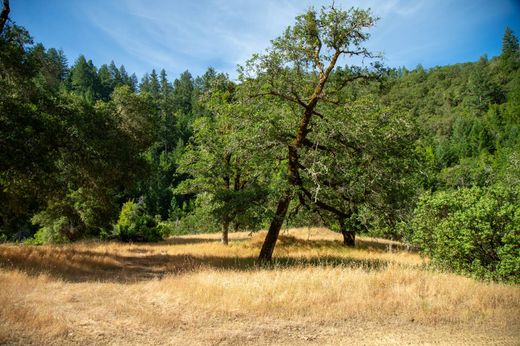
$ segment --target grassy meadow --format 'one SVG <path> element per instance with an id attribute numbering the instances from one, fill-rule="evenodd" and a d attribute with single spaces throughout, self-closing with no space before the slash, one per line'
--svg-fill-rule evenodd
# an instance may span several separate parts
<path id="1" fill-rule="evenodd" d="M 50 246 L 0 245 L 0 344 L 15 345 L 44 344 L 67 345 L 82 344 L 115 345 L 300 345 L 355 344 L 520 345 L 520 287 L 483 282 L 452 274 L 436 272 L 427 268 L 427 260 L 397 242 L 359 237 L 356 249 L 343 248 L 339 235 L 322 228 L 284 230 L 275 250 L 275 261 L 268 265 L 258 265 L 255 260 L 266 233 L 232 233 L 229 247 L 219 243 L 218 234 L 209 234 L 173 237 L 159 244 L 133 244 L 89 242 Z"/>

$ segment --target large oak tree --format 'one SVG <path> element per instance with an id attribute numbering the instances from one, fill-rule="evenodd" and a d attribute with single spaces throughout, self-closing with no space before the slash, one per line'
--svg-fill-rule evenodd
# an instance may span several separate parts
<path id="1" fill-rule="evenodd" d="M 303 200 L 308 197 L 302 189 L 303 183 L 301 161 L 302 149 L 313 145 L 308 138 L 309 133 L 314 130 L 313 118 L 326 116 L 320 112 L 322 104 L 337 102 L 338 93 L 355 80 L 369 78 L 367 69 L 350 67 L 341 70 L 335 83 L 330 83 L 331 77 L 339 64 L 344 61 L 348 63 L 374 57 L 363 44 L 370 37 L 366 30 L 374 25 L 376 20 L 369 11 L 353 8 L 347 11 L 341 10 L 331 6 L 318 12 L 312 9 L 297 17 L 295 25 L 287 29 L 282 36 L 272 41 L 271 47 L 263 54 L 254 56 L 241 71 L 241 79 L 250 89 L 253 96 L 274 99 L 291 112 L 291 126 L 287 127 L 288 133 L 281 133 L 280 137 L 286 148 L 287 170 L 287 186 L 279 198 L 273 218 L 260 254 L 260 260 L 270 260 L 283 222 L 286 216 L 291 202 L 296 196 Z"/>

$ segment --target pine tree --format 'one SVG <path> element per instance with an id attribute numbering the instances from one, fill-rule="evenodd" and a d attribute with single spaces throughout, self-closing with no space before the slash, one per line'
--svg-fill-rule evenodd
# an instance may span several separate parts
<path id="1" fill-rule="evenodd" d="M 121 79 L 121 83 L 125 85 L 131 86 L 130 76 L 128 74 L 123 64 L 119 68 L 119 74 Z"/>
<path id="2" fill-rule="evenodd" d="M 171 84 L 168 81 L 166 72 L 163 68 L 160 73 L 160 90 L 163 97 L 164 98 L 168 97 L 168 94 L 169 96 L 172 89 L 172 88 Z"/>
<path id="3" fill-rule="evenodd" d="M 98 72 L 98 76 L 100 85 L 101 99 L 105 101 L 108 101 L 112 92 L 114 88 L 114 82 L 112 76 L 108 67 L 105 63 L 99 68 Z"/>
<path id="4" fill-rule="evenodd" d="M 149 93 L 150 91 L 150 75 L 147 73 L 146 72 L 143 76 L 139 85 L 139 89 L 140 93 Z"/>
<path id="5" fill-rule="evenodd" d="M 72 91 L 78 94 L 83 96 L 87 101 L 92 102 L 99 98 L 100 92 L 100 85 L 96 69 L 91 60 L 87 61 L 83 55 L 79 56 L 71 70 L 70 76 L 71 82 Z"/>
<path id="6" fill-rule="evenodd" d="M 116 87 L 122 85 L 123 83 L 119 69 L 118 69 L 113 60 L 112 60 L 108 68 L 109 68 L 110 73 L 112 78 L 114 87 Z"/>
<path id="7" fill-rule="evenodd" d="M 520 56 L 519 43 L 517 38 L 514 34 L 511 28 L 507 27 L 504 34 L 502 42 L 502 47 L 501 58 L 505 69 L 509 72 L 514 70 L 519 67 L 520 63 Z"/>
<path id="8" fill-rule="evenodd" d="M 180 112 L 185 115 L 190 114 L 192 109 L 192 99 L 194 87 L 193 79 L 188 69 L 181 74 L 179 78 L 174 81 L 173 88 L 173 101 L 175 106 L 175 110 Z"/>
<path id="9" fill-rule="evenodd" d="M 159 81 L 158 76 L 155 69 L 153 69 L 150 75 L 150 81 L 149 92 L 154 99 L 158 98 L 160 94 L 161 88 Z"/>

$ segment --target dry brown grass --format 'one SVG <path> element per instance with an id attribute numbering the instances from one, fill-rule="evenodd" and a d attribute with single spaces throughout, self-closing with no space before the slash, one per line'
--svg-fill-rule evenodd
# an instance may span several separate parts
<path id="1" fill-rule="evenodd" d="M 257 266 L 255 259 L 264 234 L 234 233 L 230 247 L 220 245 L 217 235 L 197 235 L 172 238 L 160 244 L 79 243 L 70 245 L 37 247 L 9 245 L 0 246 L 0 344 L 208 344 L 321 344 L 520 344 L 520 287 L 481 282 L 451 274 L 433 272 L 424 268 L 424 262 L 418 254 L 408 251 L 399 243 L 375 239 L 361 238 L 356 249 L 347 249 L 340 246 L 338 234 L 322 229 L 299 229 L 284 232 L 275 251 L 276 262 L 269 266 Z"/>

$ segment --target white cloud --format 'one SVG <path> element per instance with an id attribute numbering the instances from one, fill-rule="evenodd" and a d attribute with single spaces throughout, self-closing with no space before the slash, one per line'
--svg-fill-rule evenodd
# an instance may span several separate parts
<path id="1" fill-rule="evenodd" d="M 329 1 L 293 0 L 261 0 L 247 1 L 235 0 L 149 1 L 132 0 L 124 2 L 106 1 L 102 7 L 96 7 L 83 2 L 85 12 L 92 23 L 111 37 L 113 43 L 140 62 L 140 74 L 153 68 L 165 68 L 169 74 L 175 76 L 187 68 L 195 74 L 201 74 L 210 65 L 234 77 L 236 64 L 242 63 L 254 53 L 263 51 L 272 39 L 279 35 L 285 27 L 293 23 L 294 17 L 311 6 L 318 8 L 331 3 Z M 336 1 L 336 6 L 372 8 L 374 13 L 381 18 L 368 45 L 374 51 L 386 51 L 386 62 L 392 66 L 418 64 L 442 44 L 453 44 L 456 37 L 451 31 L 462 31 L 465 27 L 478 24 L 456 18 L 469 10 L 465 7 L 476 7 L 478 11 L 471 16 L 475 22 L 483 7 L 488 8 L 488 17 L 497 12 L 502 13 L 506 5 L 498 6 L 493 11 L 481 0 L 460 4 L 454 4 L 446 0 L 435 1 L 415 0 L 356 0 L 352 1 Z"/>

